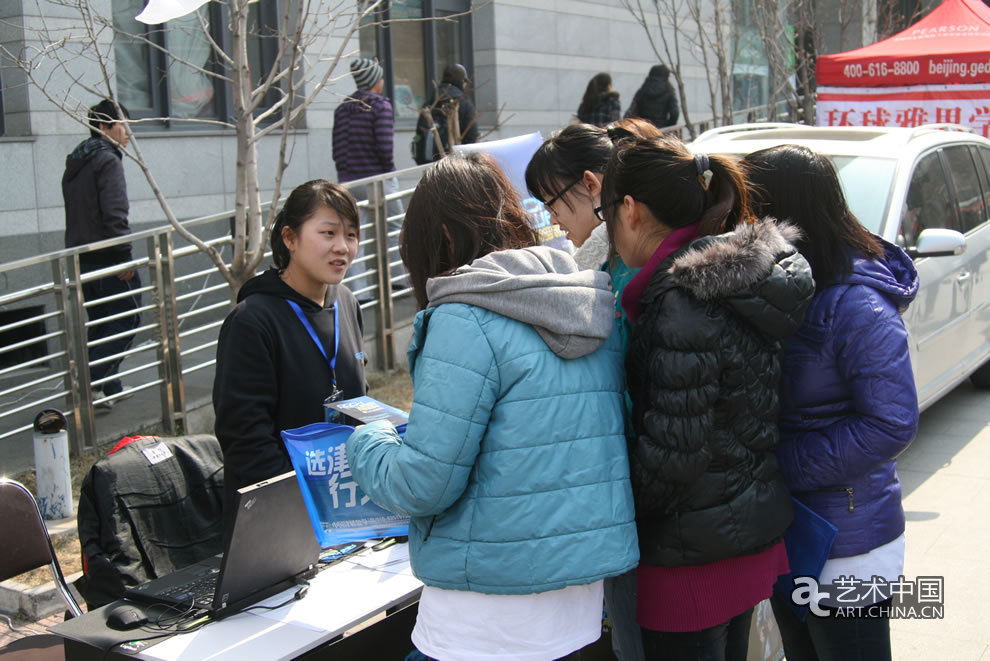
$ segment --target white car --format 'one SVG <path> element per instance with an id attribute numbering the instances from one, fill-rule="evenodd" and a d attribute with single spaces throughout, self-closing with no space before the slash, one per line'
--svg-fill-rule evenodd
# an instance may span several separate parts
<path id="1" fill-rule="evenodd" d="M 979 387 L 990 387 L 990 270 L 990 141 L 959 126 L 931 125 L 914 128 L 856 127 L 815 127 L 793 124 L 748 124 L 720 127 L 703 133 L 689 147 L 696 152 L 742 155 L 779 144 L 800 144 L 831 158 L 836 167 L 850 208 L 863 225 L 871 231 L 904 248 L 914 257 L 920 280 L 920 291 L 904 315 L 920 406 L 924 409 L 968 377 Z"/>

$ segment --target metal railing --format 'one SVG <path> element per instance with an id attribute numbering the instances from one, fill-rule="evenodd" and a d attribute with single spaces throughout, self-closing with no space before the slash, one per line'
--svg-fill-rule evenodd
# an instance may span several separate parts
<path id="1" fill-rule="evenodd" d="M 7 282 L 8 291 L 0 297 L 0 447 L 3 452 L 13 440 L 29 444 L 33 417 L 42 407 L 61 408 L 69 421 L 70 446 L 74 455 L 97 446 L 104 417 L 96 414 L 135 394 L 155 389 L 160 410 L 155 427 L 168 434 L 187 430 L 187 388 L 201 372 L 214 366 L 218 332 L 230 308 L 230 289 L 209 259 L 168 225 L 93 244 L 0 264 L 0 280 Z M 362 213 L 361 252 L 344 281 L 360 302 L 365 324 L 365 342 L 377 368 L 392 369 L 396 363 L 396 330 L 414 317 L 415 306 L 397 246 L 405 211 L 394 207 L 410 196 L 427 165 L 351 182 L 344 185 L 356 192 Z M 183 225 L 223 254 L 232 253 L 232 211 L 186 221 Z M 138 271 L 143 285 L 123 293 L 87 301 L 83 293 L 84 285 L 129 271 Z M 130 243 L 136 257 L 127 263 L 84 273 L 79 256 L 91 251 Z M 93 307 L 140 293 L 144 303 L 135 309 L 98 319 L 88 318 Z M 141 319 L 133 328 L 101 338 L 98 327 L 139 313 Z M 126 338 L 125 348 L 90 362 L 90 350 Z M 91 367 L 121 361 L 117 374 L 90 381 Z M 125 391 L 107 396 L 96 389 L 117 378 L 128 381 Z M 212 376 L 196 384 L 199 391 L 212 389 Z M 694 124 L 701 130 L 714 124 L 709 119 Z M 401 183 L 396 189 L 386 185 L 395 177 Z M 743 111 L 747 120 L 752 120 L 751 111 Z M 147 396 L 140 406 L 148 407 Z"/>
<path id="2" fill-rule="evenodd" d="M 170 225 L 76 248 L 63 250 L 0 265 L 0 276 L 11 289 L 0 297 L 0 312 L 7 323 L 0 324 L 0 444 L 29 442 L 34 415 L 42 408 L 60 408 L 68 419 L 71 451 L 76 455 L 97 445 L 100 425 L 108 418 L 97 414 L 138 393 L 157 390 L 158 397 L 134 399 L 144 408 L 157 398 L 161 411 L 154 426 L 164 433 L 179 433 L 186 429 L 186 385 L 197 373 L 214 366 L 218 332 L 231 306 L 229 286 L 209 259 L 195 246 L 186 242 Z M 362 213 L 360 271 L 343 279 L 361 303 L 365 326 L 365 340 L 378 368 L 389 369 L 395 367 L 395 325 L 410 321 L 416 310 L 396 246 L 405 211 L 394 206 L 411 195 L 426 165 L 344 184 L 368 195 L 357 203 Z M 187 221 L 182 224 L 229 259 L 232 252 L 232 211 Z M 83 271 L 79 256 L 97 249 L 129 244 L 135 257 L 131 261 L 98 270 Z M 111 295 L 87 301 L 82 290 L 87 284 L 130 271 L 138 272 L 142 285 Z M 142 304 L 95 319 L 89 315 L 94 308 L 140 294 Z M 102 337 L 101 327 L 139 314 L 140 319 L 126 330 Z M 117 373 L 91 380 L 91 367 L 120 362 Z M 117 378 L 126 384 L 124 391 L 106 396 L 99 389 Z M 117 343 L 115 352 L 90 360 L 92 349 Z M 397 176 L 405 185 L 386 193 L 386 182 Z M 210 388 L 213 376 L 209 376 L 199 389 Z"/>
<path id="3" fill-rule="evenodd" d="M 779 100 L 772 105 L 773 113 L 767 104 L 733 111 L 731 115 L 733 124 L 773 121 L 796 123 L 801 123 L 801 118 L 795 115 L 792 107 L 793 103 L 786 100 Z M 726 125 L 712 115 L 702 119 L 692 121 L 691 125 L 694 129 L 694 135 L 698 135 L 710 129 Z M 676 135 L 686 141 L 692 139 L 686 123 L 663 128 L 664 133 Z M 797 105 L 801 106 L 802 98 L 798 98 Z"/>

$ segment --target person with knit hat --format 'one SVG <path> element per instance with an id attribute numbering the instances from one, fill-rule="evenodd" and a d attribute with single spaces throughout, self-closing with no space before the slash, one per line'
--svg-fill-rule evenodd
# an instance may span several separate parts
<path id="1" fill-rule="evenodd" d="M 350 68 L 357 90 L 342 101 L 335 111 L 332 135 L 332 155 L 340 183 L 395 171 L 393 150 L 394 124 L 392 103 L 384 95 L 384 69 L 375 59 L 360 57 L 351 61 Z M 357 200 L 369 199 L 369 192 L 366 186 L 353 186 L 348 188 Z M 401 200 L 387 202 L 387 216 L 401 215 L 403 211 Z M 385 194 L 398 192 L 398 180 L 394 178 L 385 181 Z M 365 264 L 359 261 L 350 268 L 349 275 L 362 275 L 366 270 Z M 370 222 L 367 209 L 360 207 L 362 225 Z M 353 289 L 361 289 L 373 283 L 362 280 L 354 283 Z M 402 223 L 396 223 L 390 230 L 398 230 Z M 393 271 L 393 279 L 399 274 Z"/>

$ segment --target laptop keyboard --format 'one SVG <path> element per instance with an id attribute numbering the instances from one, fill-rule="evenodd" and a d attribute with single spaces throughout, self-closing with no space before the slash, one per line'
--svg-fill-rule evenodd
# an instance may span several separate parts
<path id="1" fill-rule="evenodd" d="M 202 577 L 194 581 L 162 590 L 159 594 L 170 598 L 178 602 L 186 602 L 192 600 L 199 605 L 208 606 L 212 604 L 216 589 L 217 574 L 213 573 Z"/>

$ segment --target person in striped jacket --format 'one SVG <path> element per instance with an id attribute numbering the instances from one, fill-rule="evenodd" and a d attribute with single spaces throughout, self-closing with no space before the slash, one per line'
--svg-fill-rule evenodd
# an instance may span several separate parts
<path id="1" fill-rule="evenodd" d="M 357 58 L 350 63 L 350 69 L 358 89 L 340 103 L 334 113 L 334 123 L 332 133 L 332 154 L 339 182 L 343 183 L 395 171 L 393 148 L 394 138 L 394 120 L 392 103 L 383 94 L 385 81 L 383 68 L 375 59 Z M 364 186 L 347 186 L 357 200 L 368 199 L 370 191 Z M 395 216 L 402 213 L 401 201 L 395 200 L 388 203 L 388 216 Z M 393 178 L 385 182 L 385 194 L 398 191 L 398 180 Z M 362 262 L 356 262 L 349 271 L 350 276 L 362 274 L 367 266 Z M 372 283 L 358 279 L 351 287 L 358 291 Z M 370 222 L 365 208 L 361 207 L 361 225 Z M 398 274 L 393 269 L 393 279 Z"/>

